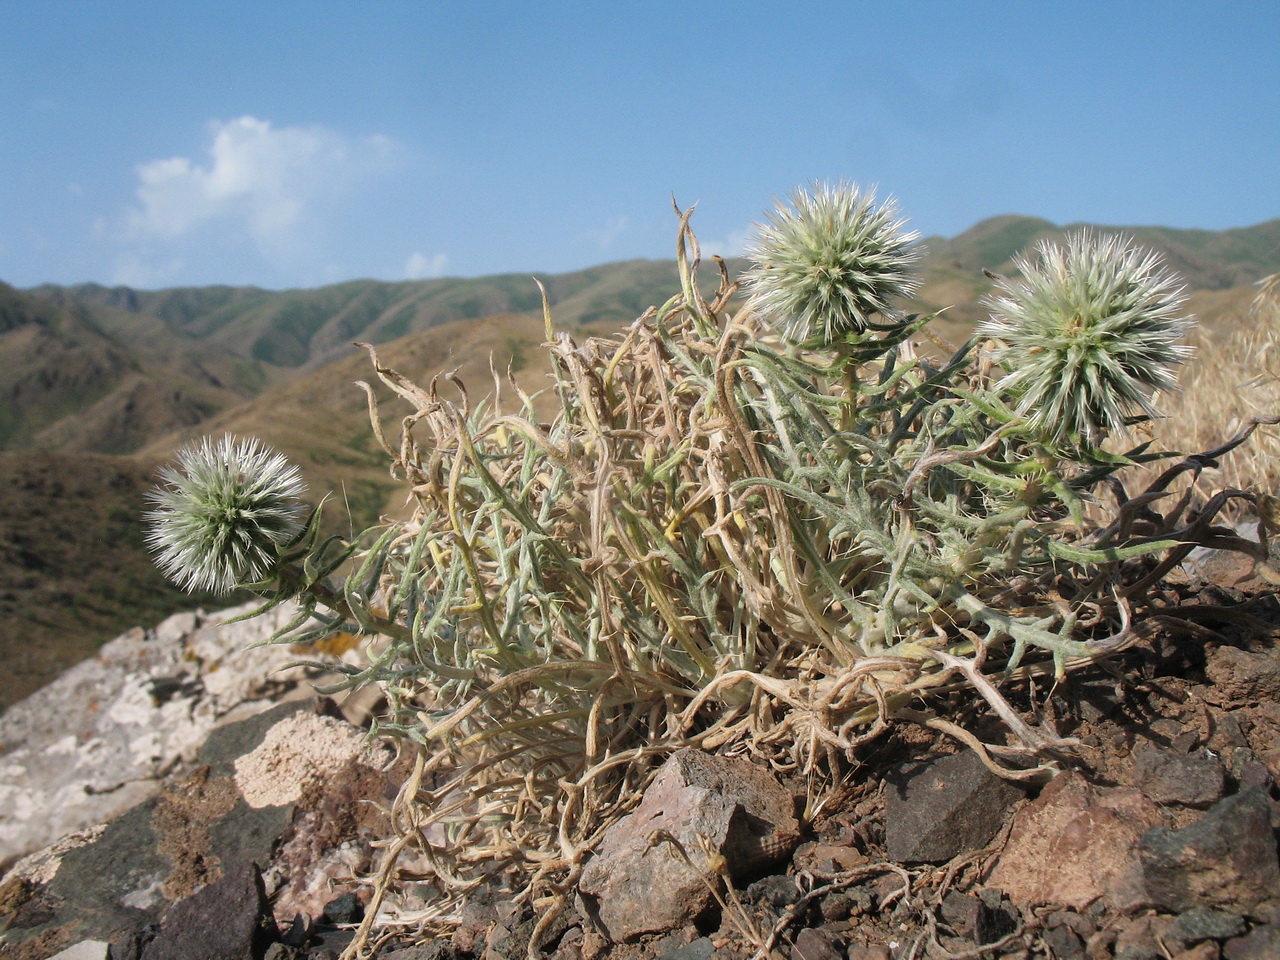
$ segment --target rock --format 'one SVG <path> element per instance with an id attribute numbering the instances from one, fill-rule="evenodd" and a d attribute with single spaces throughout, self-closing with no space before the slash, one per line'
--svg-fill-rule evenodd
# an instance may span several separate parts
<path id="1" fill-rule="evenodd" d="M 159 852 L 150 821 L 157 802 L 153 799 L 132 809 L 104 829 L 83 837 L 76 845 L 55 845 L 46 856 L 34 855 L 16 864 L 9 878 L 28 880 L 28 897 L 2 937 L 6 947 L 24 944 L 60 931 L 62 947 L 86 938 L 113 942 L 158 920 L 165 902 L 158 890 L 170 865 Z"/>
<path id="2" fill-rule="evenodd" d="M 303 948 L 310 939 L 312 931 L 312 924 L 310 918 L 300 913 L 295 914 L 287 929 L 282 930 L 281 937 L 281 942 L 285 945 Z"/>
<path id="3" fill-rule="evenodd" d="M 360 923 L 364 916 L 363 906 L 354 892 L 347 892 L 327 903 L 322 910 L 322 918 L 324 922 L 332 925 Z"/>
<path id="4" fill-rule="evenodd" d="M 715 956 L 715 948 L 713 943 L 710 939 L 703 937 L 659 954 L 658 960 L 712 960 Z"/>
<path id="5" fill-rule="evenodd" d="M 1143 835 L 1138 846 L 1144 884 L 1150 903 L 1162 909 L 1179 912 L 1202 906 L 1227 908 L 1265 922 L 1280 919 L 1280 870 L 1275 837 L 1270 826 L 1270 808 L 1265 791 L 1252 786 L 1213 805 L 1198 822 L 1178 831 L 1157 826 Z"/>
<path id="6" fill-rule="evenodd" d="M 112 943 L 110 949 L 110 960 L 141 960 L 146 948 L 158 934 L 160 930 L 160 925 L 155 923 L 129 933 Z"/>
<path id="7" fill-rule="evenodd" d="M 714 901 L 709 886 L 723 882 L 708 857 L 719 855 L 732 878 L 747 877 L 775 864 L 793 850 L 799 835 L 792 797 L 770 773 L 745 761 L 715 756 L 691 749 L 681 749 L 662 766 L 637 810 L 607 830 L 597 853 L 584 870 L 579 885 L 585 911 L 612 942 L 624 942 L 646 933 L 662 932 L 686 925 L 707 910 Z"/>
<path id="8" fill-rule="evenodd" d="M 857 904 L 856 900 L 847 892 L 839 891 L 825 895 L 819 902 L 819 910 L 824 920 L 829 922 L 846 920 L 852 915 Z"/>
<path id="9" fill-rule="evenodd" d="M 1139 837 L 1162 820 L 1158 807 L 1134 788 L 1095 788 L 1076 773 L 1063 773 L 1052 779 L 1038 798 L 1017 812 L 1009 839 L 990 875 L 989 884 L 1005 891 L 1015 903 L 1024 905 L 1055 904 L 1081 910 L 1100 897 L 1127 904 L 1135 895 L 1131 890 L 1140 869 L 1135 849 Z"/>
<path id="10" fill-rule="evenodd" d="M 307 700 L 276 705 L 243 721 L 215 728 L 201 749 L 195 769 L 95 832 L 63 842 L 17 863 L 3 887 L 21 892 L 24 927 L 12 925 L 0 937 L 0 951 L 45 938 L 49 952 L 89 937 L 112 942 L 112 960 L 141 960 L 149 926 L 160 922 L 173 903 L 249 863 L 268 864 L 275 904 L 286 921 L 298 913 L 313 916 L 342 889 L 332 889 L 336 878 L 350 884 L 350 877 L 371 864 L 372 840 L 384 835 L 383 815 L 366 799 L 384 802 L 397 774 L 379 770 L 389 753 L 370 754 L 355 729 L 335 740 L 351 747 L 346 763 L 336 770 L 327 767 L 327 790 L 310 792 L 297 803 L 254 807 L 245 800 L 242 785 L 252 793 L 252 781 L 237 776 L 237 763 L 269 742 L 271 732 L 284 724 L 305 756 L 341 722 L 317 714 Z"/>
<path id="11" fill-rule="evenodd" d="M 888 859 L 902 863 L 946 861 L 960 853 L 979 849 L 991 840 L 1003 824 L 1007 810 L 1025 795 L 1021 789 L 991 772 L 972 751 L 919 763 L 906 764 L 888 778 L 885 812 L 885 843 Z"/>
<path id="12" fill-rule="evenodd" d="M 813 843 L 807 843 L 801 845 L 795 852 L 794 861 L 798 869 L 804 869 L 818 877 L 831 877 L 854 869 L 867 863 L 869 859 L 860 851 L 848 846 Z"/>
<path id="13" fill-rule="evenodd" d="M 1181 755 L 1169 750 L 1149 746 L 1137 754 L 1134 773 L 1135 784 L 1145 796 L 1159 804 L 1178 804 L 1200 808 L 1206 808 L 1221 799 L 1224 793 L 1225 771 L 1221 762 L 1217 758 L 1201 755 Z"/>
<path id="14" fill-rule="evenodd" d="M 306 955 L 308 960 L 337 960 L 355 939 L 357 931 L 353 929 L 320 929 L 314 934 Z"/>
<path id="15" fill-rule="evenodd" d="M 1167 938 L 1167 931 L 1173 921 L 1172 917 L 1150 916 L 1140 916 L 1121 929 L 1114 945 L 1114 960 L 1165 960 L 1166 955 L 1161 945 Z"/>
<path id="16" fill-rule="evenodd" d="M 1254 653 L 1230 646 L 1211 645 L 1205 651 L 1206 659 L 1205 674 L 1214 687 L 1205 695 L 1208 701 L 1222 705 L 1242 705 L 1280 698 L 1280 659 L 1269 653 Z"/>
<path id="17" fill-rule="evenodd" d="M 532 935 L 536 921 L 530 909 L 517 909 L 499 910 L 499 918 L 490 931 L 481 960 L 524 960 Z"/>
<path id="18" fill-rule="evenodd" d="M 978 898 L 982 905 L 977 917 L 974 938 L 978 945 L 996 942 L 1017 929 L 1019 922 L 1018 912 L 999 889 L 990 888 L 980 891 Z"/>
<path id="19" fill-rule="evenodd" d="M 1069 926 L 1050 926 L 1045 929 L 1041 937 L 1051 956 L 1057 960 L 1084 960 L 1086 955 L 1084 942 Z"/>
<path id="20" fill-rule="evenodd" d="M 379 956 L 384 957 L 388 960 L 457 960 L 460 955 L 458 951 L 450 942 L 442 940 L 435 940 L 425 944 L 410 945 L 382 952 Z"/>
<path id="21" fill-rule="evenodd" d="M 1225 940 L 1240 935 L 1244 931 L 1246 924 L 1242 917 L 1202 906 L 1193 908 L 1180 914 L 1173 925 L 1170 932 L 1171 937 L 1186 945 L 1192 945 L 1204 940 Z"/>
<path id="22" fill-rule="evenodd" d="M 110 946 L 107 942 L 98 940 L 85 940 L 63 950 L 48 959 L 51 960 L 109 960 L 109 954 Z"/>
<path id="23" fill-rule="evenodd" d="M 253 864 L 229 873 L 208 886 L 175 904 L 168 912 L 158 935 L 145 950 L 142 960 L 243 960 L 262 957 L 270 943 L 278 938 L 278 931 L 259 871 Z"/>
<path id="24" fill-rule="evenodd" d="M 330 788 L 332 779 L 354 759 L 369 767 L 379 767 L 386 758 L 385 750 L 365 746 L 363 732 L 344 721 L 313 713 L 300 713 L 286 717 L 272 727 L 253 750 L 237 757 L 234 762 L 236 788 L 251 807 L 282 806 L 303 801 L 313 806 Z"/>
<path id="25" fill-rule="evenodd" d="M 810 928 L 804 928 L 796 935 L 792 951 L 793 960 L 843 960 L 844 954 L 842 950 L 838 949 L 834 940 L 825 930 Z"/>
<path id="26" fill-rule="evenodd" d="M 977 897 L 962 893 L 957 890 L 950 890 L 944 898 L 940 908 L 940 913 L 943 920 L 952 930 L 956 936 L 976 941 L 978 927 L 984 905 Z"/>
<path id="27" fill-rule="evenodd" d="M 164 776 L 178 764 L 192 761 L 212 728 L 234 708 L 245 707 L 251 712 L 272 706 L 268 695 L 316 673 L 302 668 L 280 669 L 297 656 L 282 646 L 249 647 L 287 624 L 295 611 L 286 605 L 260 618 L 235 624 L 223 622 L 254 607 L 237 607 L 209 617 L 195 612 L 173 615 L 152 630 L 135 629 L 104 645 L 96 656 L 69 669 L 44 688 L 5 711 L 0 720 L 0 863 L 11 860 L 47 846 L 58 838 L 108 820 L 157 792 Z"/>
<path id="28" fill-rule="evenodd" d="M 846 890 L 844 894 L 848 901 L 849 917 L 855 917 L 867 916 L 873 912 L 875 905 L 875 895 L 865 886 L 857 886 Z"/>
<path id="29" fill-rule="evenodd" d="M 1059 927 L 1069 929 L 1082 941 L 1088 941 L 1098 930 L 1097 924 L 1093 918 L 1088 915 L 1068 910 L 1062 910 L 1048 913 L 1043 920 L 1046 928 Z"/>
<path id="30" fill-rule="evenodd" d="M 508 899 L 489 889 L 481 888 L 468 897 L 463 907 L 459 924 L 452 934 L 452 945 L 459 952 L 465 954 L 478 954 L 482 952 L 490 932 L 502 916 L 506 916 L 514 908 Z"/>
<path id="31" fill-rule="evenodd" d="M 745 896 L 747 902 L 759 904 L 768 907 L 774 912 L 779 912 L 799 900 L 801 894 L 795 880 L 789 876 L 774 874 L 756 881 L 748 886 Z"/>
<path id="32" fill-rule="evenodd" d="M 1222 952 L 1223 960 L 1274 960 L 1280 956 L 1280 923 L 1271 923 L 1254 929 L 1247 935 L 1230 940 L 1225 945 Z"/>
<path id="33" fill-rule="evenodd" d="M 1173 956 L 1172 960 L 1221 960 L 1221 954 L 1218 944 L 1213 941 L 1205 941 L 1180 952 Z"/>
<path id="34" fill-rule="evenodd" d="M 1273 780 L 1280 780 L 1280 700 L 1263 700 L 1237 709 L 1233 711 L 1247 731 L 1246 737 L 1254 755 L 1266 769 Z"/>

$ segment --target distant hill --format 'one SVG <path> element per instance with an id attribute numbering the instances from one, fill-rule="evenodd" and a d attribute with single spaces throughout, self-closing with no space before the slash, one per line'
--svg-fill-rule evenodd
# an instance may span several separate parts
<path id="1" fill-rule="evenodd" d="M 1104 234 L 1122 233 L 1145 247 L 1161 253 L 1168 267 L 1180 275 L 1191 291 L 1218 291 L 1249 284 L 1280 270 L 1280 218 L 1249 227 L 1219 231 L 1192 230 L 1145 226 L 1100 226 L 1077 223 L 1059 226 L 1042 219 L 1008 214 L 983 221 L 954 238 L 928 237 L 922 241 L 927 251 L 923 300 L 933 309 L 950 306 L 949 315 L 971 322 L 982 316 L 978 302 L 990 287 L 983 275 L 984 268 L 1000 275 L 1012 275 L 1014 257 L 1045 240 L 1057 240 L 1085 228 Z"/>
<path id="2" fill-rule="evenodd" d="M 504 314 L 533 313 L 541 310 L 541 295 L 531 275 L 509 274 L 467 279 L 448 278 L 399 282 L 359 280 L 308 290 L 269 291 L 242 287 L 178 288 L 151 292 L 91 285 L 35 288 L 29 292 L 40 298 L 63 297 L 75 300 L 96 316 L 99 307 L 109 311 L 99 322 L 124 339 L 136 343 L 135 332 L 204 344 L 250 361 L 276 368 L 313 369 L 345 356 L 352 339 L 385 343 L 412 332 L 455 321 Z M 631 320 L 652 303 L 655 292 L 669 288 L 674 274 L 671 262 L 632 260 L 542 278 L 559 324 L 568 326 L 597 323 L 617 325 Z M 152 322 L 141 326 L 138 316 Z"/>
<path id="3" fill-rule="evenodd" d="M 99 644 L 134 626 L 154 624 L 170 613 L 206 604 L 216 607 L 212 597 L 187 595 L 166 582 L 145 551 L 141 520 L 145 493 L 153 481 L 155 465 L 144 460 L 88 453 L 0 452 L 0 652 L 5 662 L 5 677 L 0 686 L 0 709 L 31 693 L 75 661 L 92 655 Z"/>
<path id="4" fill-rule="evenodd" d="M 379 344 L 453 322 L 499 315 L 541 315 L 541 294 L 531 276 L 502 276 L 405 282 L 356 281 L 314 289 L 274 292 L 251 288 L 215 287 L 144 291 L 88 285 L 68 287 L 43 286 L 22 292 L 0 284 L 0 448 L 132 453 L 163 435 L 201 422 L 266 390 L 351 355 L 353 339 Z M 558 326 L 617 327 L 670 295 L 675 275 L 671 262 L 635 260 L 544 278 Z"/>
<path id="5" fill-rule="evenodd" d="M 0 284 L 0 449 L 74 450 L 118 454 L 136 450 L 158 435 L 202 421 L 211 414 L 253 396 L 273 379 L 268 370 L 249 366 L 216 345 L 206 345 L 157 329 L 153 319 L 97 305 L 56 289 L 34 295 Z"/>
<path id="6" fill-rule="evenodd" d="M 88 450 L 122 454 L 142 449 L 161 436 L 195 426 L 266 390 L 350 356 L 353 339 L 379 344 L 461 320 L 540 314 L 540 294 L 531 276 L 506 274 L 468 279 L 447 278 L 394 283 L 360 280 L 308 290 L 268 291 L 250 287 L 210 287 L 141 291 L 92 285 L 39 287 L 24 292 L 0 285 L 0 449 Z M 969 325 L 981 317 L 980 300 L 989 287 L 982 269 L 1009 274 L 1016 254 L 1041 240 L 1061 237 L 1083 225 L 1058 226 L 1042 219 L 1009 215 L 986 220 L 954 238 L 927 237 L 922 308 L 947 310 L 952 325 Z M 1103 232 L 1120 231 L 1161 252 L 1194 290 L 1225 290 L 1280 270 L 1280 218 L 1251 227 L 1217 232 L 1150 227 L 1098 227 Z M 631 260 L 543 278 L 558 326 L 614 328 L 631 321 L 649 306 L 663 302 L 676 287 L 674 265 L 668 261 Z M 703 278 L 708 291 L 714 286 L 714 271 L 708 263 Z"/>
<path id="7" fill-rule="evenodd" d="M 457 367 L 475 403 L 492 391 L 492 370 L 512 372 L 525 391 L 536 392 L 548 383 L 539 289 L 528 275 L 389 283 L 361 280 L 309 290 L 270 291 L 240 286 L 143 291 L 88 285 L 18 290 L 0 283 L 0 619 L 0 651 L 15 665 L 14 682 L 0 690 L 0 708 L 126 628 L 199 603 L 166 584 L 146 557 L 139 518 L 154 469 L 187 439 L 226 431 L 260 436 L 300 463 L 315 498 L 333 490 L 330 527 L 358 530 L 382 513 L 404 511 L 403 496 L 368 428 L 365 396 L 353 381 L 376 382 L 366 355 L 350 345 L 356 339 L 377 343 L 383 360 L 424 386 L 437 374 Z M 1115 228 L 1162 252 L 1193 289 L 1191 308 L 1206 325 L 1240 314 L 1251 293 L 1247 285 L 1280 269 L 1280 219 L 1252 227 L 1216 232 L 1145 227 Z M 982 222 L 954 239 L 930 237 L 919 309 L 948 308 L 939 333 L 959 338 L 982 313 L 979 301 L 990 287 L 981 270 L 1009 274 L 1015 254 L 1032 244 L 1079 228 L 1027 217 L 1003 216 Z M 583 336 L 617 329 L 679 290 L 674 262 L 634 260 L 544 278 L 557 327 Z M 407 409 L 379 386 L 384 424 L 393 438 Z M 708 293 L 716 283 L 713 263 L 702 270 Z"/>
<path id="8" fill-rule="evenodd" d="M 145 459 L 164 460 L 181 442 L 206 434 L 228 433 L 258 436 L 299 463 L 315 497 L 334 491 L 330 520 L 359 529 L 383 513 L 403 510 L 403 487 L 388 476 L 388 461 L 371 432 L 366 394 L 355 383 L 360 379 L 375 388 L 386 435 L 394 440 L 410 408 L 379 381 L 367 353 L 348 345 L 345 358 L 300 376 L 206 420 L 196 428 L 186 428 L 158 438 L 140 453 Z M 545 337 L 543 319 L 510 314 L 445 324 L 413 333 L 380 347 L 378 359 L 427 388 L 435 375 L 453 371 L 466 386 L 473 406 L 494 392 L 494 371 L 505 381 L 508 370 L 527 393 L 536 394 L 550 384 L 548 363 L 540 346 Z M 453 382 L 440 382 L 441 395 L 456 402 L 461 397 Z M 519 403 L 504 383 L 504 394 L 512 410 Z"/>

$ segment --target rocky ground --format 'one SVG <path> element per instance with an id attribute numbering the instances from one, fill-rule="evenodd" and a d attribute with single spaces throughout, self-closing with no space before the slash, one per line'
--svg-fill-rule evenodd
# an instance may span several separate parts
<path id="1" fill-rule="evenodd" d="M 1009 693 L 1030 719 L 1080 743 L 1055 774 L 1017 783 L 995 776 L 969 747 L 907 722 L 866 752 L 839 794 L 804 818 L 804 784 L 784 783 L 742 761 L 685 754 L 672 757 L 636 812 L 604 841 L 571 908 L 551 922 L 484 890 L 471 899 L 463 925 L 446 939 L 415 943 L 390 935 L 377 949 L 384 960 L 523 957 L 536 927 L 538 952 L 564 960 L 690 960 L 768 956 L 801 960 L 1010 957 L 1106 960 L 1255 960 L 1280 957 L 1280 791 L 1280 652 L 1274 639 L 1208 613 L 1191 632 L 1167 632 L 1050 690 L 1025 686 Z M 186 616 L 149 632 L 136 631 L 0 718 L 0 853 L 10 864 L 0 888 L 0 960 L 130 960 L 336 957 L 349 944 L 367 899 L 387 803 L 401 774 L 388 753 L 361 740 L 367 706 L 311 697 L 301 667 L 262 683 L 286 647 L 243 652 L 244 633 Z M 1264 584 L 1206 585 L 1193 575 L 1182 588 L 1187 602 L 1232 608 L 1248 599 L 1253 615 L 1280 625 L 1280 606 Z M 956 702 L 953 718 L 988 741 L 1000 739 L 995 725 L 966 700 Z"/>

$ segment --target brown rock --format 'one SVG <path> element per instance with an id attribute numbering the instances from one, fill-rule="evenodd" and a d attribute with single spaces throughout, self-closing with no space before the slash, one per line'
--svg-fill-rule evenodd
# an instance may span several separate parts
<path id="1" fill-rule="evenodd" d="M 1008 843 L 998 859 L 989 880 L 991 886 L 1004 890 L 1016 904 L 1058 904 L 1079 910 L 1100 897 L 1126 902 L 1138 865 L 1135 847 L 1141 835 L 1161 821 L 1158 807 L 1133 788 L 1094 788 L 1077 773 L 1063 773 L 1048 784 L 1038 798 L 1017 813 Z"/>
<path id="2" fill-rule="evenodd" d="M 501 917 L 508 916 L 513 909 L 508 899 L 489 889 L 481 888 L 469 897 L 464 905 L 459 924 L 453 933 L 451 942 L 453 947 L 465 954 L 478 954 L 482 952 L 489 934 Z"/>
<path id="3" fill-rule="evenodd" d="M 1224 960 L 1273 960 L 1280 955 L 1280 924 L 1274 923 L 1254 929 L 1247 935 L 1228 941 L 1223 950 Z"/>
<path id="4" fill-rule="evenodd" d="M 1174 955 L 1173 960 L 1220 960 L 1220 950 L 1218 944 L 1212 941 L 1205 941 L 1178 953 Z"/>
<path id="5" fill-rule="evenodd" d="M 1006 811 L 1025 794 L 1019 787 L 991 772 L 976 754 L 966 751 L 959 754 L 906 765 L 889 778 L 885 809 L 885 842 L 888 859 L 902 863 L 946 861 L 962 852 L 979 849 L 992 839 L 1003 824 Z"/>
<path id="6" fill-rule="evenodd" d="M 1226 940 L 1242 934 L 1246 927 L 1245 921 L 1240 916 L 1206 907 L 1194 907 L 1178 916 L 1170 931 L 1171 940 L 1186 946 L 1209 940 Z"/>
<path id="7" fill-rule="evenodd" d="M 832 876 L 855 869 L 867 863 L 868 859 L 865 854 L 851 847 L 818 843 L 809 843 L 801 846 L 796 852 L 794 859 L 797 869 L 807 870 L 817 876 Z"/>
<path id="8" fill-rule="evenodd" d="M 622 942 L 643 934 L 680 928 L 702 914 L 713 903 L 712 887 L 722 882 L 713 862 L 719 857 L 731 877 L 746 877 L 782 860 L 794 848 L 799 832 L 792 797 L 770 773 L 747 762 L 684 748 L 673 755 L 658 773 L 637 810 L 608 830 L 594 859 L 586 866 L 579 884 L 585 910 L 613 942 Z"/>
<path id="9" fill-rule="evenodd" d="M 1280 659 L 1266 653 L 1253 653 L 1231 646 L 1212 646 L 1206 649 L 1206 675 L 1214 687 L 1205 696 L 1211 702 L 1226 705 L 1245 704 L 1280 697 Z"/>
<path id="10" fill-rule="evenodd" d="M 1051 956 L 1057 960 L 1084 960 L 1085 950 L 1084 943 L 1077 933 L 1069 927 L 1064 925 L 1046 927 L 1041 937 Z"/>
<path id="11" fill-rule="evenodd" d="M 984 904 L 978 898 L 953 889 L 948 892 L 941 905 L 941 917 L 956 936 L 969 939 L 975 939 Z"/>
<path id="12" fill-rule="evenodd" d="M 1199 906 L 1219 907 L 1266 921 L 1280 919 L 1280 860 L 1270 822 L 1270 806 L 1264 789 L 1253 786 L 1215 804 L 1198 822 L 1178 831 L 1157 827 L 1144 834 L 1138 846 L 1144 884 L 1151 904 L 1170 911 L 1184 911 Z"/>
<path id="13" fill-rule="evenodd" d="M 230 873 L 196 893 L 177 903 L 168 911 L 161 932 L 145 949 L 142 960 L 243 960 L 250 957 L 262 957 L 270 943 L 278 938 L 278 932 L 258 869 L 250 865 Z"/>
<path id="14" fill-rule="evenodd" d="M 811 928 L 804 928 L 796 936 L 792 952 L 793 960 L 842 960 L 843 954 L 836 946 L 831 937 L 824 931 Z"/>
<path id="15" fill-rule="evenodd" d="M 1137 754 L 1135 766 L 1135 783 L 1146 797 L 1160 804 L 1178 803 L 1187 806 L 1206 808 L 1223 797 L 1225 773 L 1221 760 L 1205 755 L 1181 755 L 1172 751 L 1148 746 Z"/>
<path id="16" fill-rule="evenodd" d="M 1172 917 L 1147 915 L 1138 917 L 1120 930 L 1114 946 L 1114 954 L 1117 960 L 1158 960 L 1164 952 L 1160 946 L 1168 939 L 1168 931 L 1173 922 Z"/>
<path id="17" fill-rule="evenodd" d="M 848 960 L 891 960 L 892 955 L 890 949 L 887 945 L 858 944 L 850 947 L 847 954 Z"/>

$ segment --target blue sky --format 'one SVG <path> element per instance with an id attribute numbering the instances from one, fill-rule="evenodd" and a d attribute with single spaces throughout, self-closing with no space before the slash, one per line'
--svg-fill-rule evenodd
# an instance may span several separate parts
<path id="1" fill-rule="evenodd" d="M 915 230 L 951 237 L 988 216 L 1016 212 L 1067 222 L 1222 229 L 1280 217 L 1280 2 L 937 2 L 491 2 L 128 0 L 0 0 L 0 280 L 19 286 L 90 281 L 147 288 L 224 283 L 286 288 L 352 279 L 565 271 L 613 260 L 672 256 L 675 220 L 670 201 L 699 205 L 693 222 L 707 252 L 733 254 L 773 200 L 810 181 L 849 179 L 894 196 Z"/>

